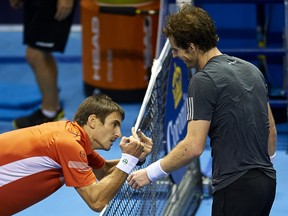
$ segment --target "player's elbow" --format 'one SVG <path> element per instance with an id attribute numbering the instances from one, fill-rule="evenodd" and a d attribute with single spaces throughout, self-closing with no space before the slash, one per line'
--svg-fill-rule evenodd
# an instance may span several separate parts
<path id="1" fill-rule="evenodd" d="M 193 158 L 196 158 L 200 157 L 203 152 L 203 150 L 201 149 L 196 149 L 194 153 Z"/>
<path id="2" fill-rule="evenodd" d="M 96 212 L 100 212 L 104 209 L 107 204 L 108 203 L 99 202 L 95 202 L 97 203 L 89 204 L 89 206 L 92 210 Z"/>
<path id="3" fill-rule="evenodd" d="M 185 153 L 183 153 L 181 154 L 184 161 L 185 159 L 186 163 L 189 163 L 196 158 L 200 157 L 201 153 L 202 155 L 203 150 L 196 147 L 195 148 L 191 147 L 193 148 L 185 149 Z"/>
<path id="4" fill-rule="evenodd" d="M 92 201 L 94 202 L 89 202 L 87 203 L 91 209 L 95 212 L 101 212 L 106 206 L 109 202 L 109 200 L 105 199 L 100 199 L 102 198 Z"/>
<path id="5" fill-rule="evenodd" d="M 206 145 L 201 144 L 201 145 L 198 143 L 194 143 L 192 150 L 192 158 L 196 158 L 200 157 L 204 150 L 205 146 Z"/>

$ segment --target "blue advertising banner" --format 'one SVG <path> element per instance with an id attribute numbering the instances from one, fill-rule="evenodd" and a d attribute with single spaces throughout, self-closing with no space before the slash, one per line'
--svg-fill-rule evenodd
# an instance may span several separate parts
<path id="1" fill-rule="evenodd" d="M 175 146 L 175 145 L 185 137 L 187 129 L 186 110 L 186 103 L 188 84 L 188 69 L 185 64 L 182 60 L 177 58 L 172 58 L 171 62 L 169 74 L 167 91 L 166 108 L 165 122 L 166 140 L 166 149 L 168 154 Z M 184 167 L 170 174 L 172 181 L 177 184 L 181 181 L 187 169 L 188 168 Z"/>

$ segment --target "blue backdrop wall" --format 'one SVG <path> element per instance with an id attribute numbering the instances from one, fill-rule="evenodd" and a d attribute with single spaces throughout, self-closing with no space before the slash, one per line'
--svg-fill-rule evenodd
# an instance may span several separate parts
<path id="1" fill-rule="evenodd" d="M 259 47 L 259 39 L 261 39 L 261 35 L 258 30 L 259 24 L 263 24 L 267 30 L 266 35 L 267 41 L 266 48 L 283 48 L 284 44 L 284 28 L 285 24 L 284 1 L 278 0 L 256 0 L 252 1 L 244 0 L 243 1 L 237 0 L 194 0 L 195 4 L 202 7 L 207 10 L 214 20 L 217 28 L 220 39 L 219 43 L 219 47 L 224 50 L 235 49 L 253 49 Z M 282 53 L 271 53 L 266 56 L 265 62 L 269 66 L 263 72 L 270 87 L 270 90 L 272 90 L 278 94 L 286 88 L 285 83 L 285 71 L 283 57 Z M 22 9 L 15 10 L 10 7 L 9 0 L 0 1 L 0 25 L 5 24 L 22 24 Z M 240 53 L 232 53 L 235 55 L 251 61 L 255 64 L 260 67 L 263 62 L 258 59 L 259 55 L 242 52 Z M 74 24 L 80 24 L 80 15 L 79 2 L 78 0 L 77 10 L 74 19 Z M 262 7 L 263 13 L 259 13 L 259 5 Z M 253 4 L 255 3 L 264 2 L 263 4 Z"/>

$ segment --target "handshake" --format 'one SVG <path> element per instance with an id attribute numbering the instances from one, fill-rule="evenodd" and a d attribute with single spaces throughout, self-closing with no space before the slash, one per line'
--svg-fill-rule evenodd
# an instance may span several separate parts
<path id="1" fill-rule="evenodd" d="M 132 188 L 139 190 L 144 186 L 151 183 L 153 181 L 155 181 L 160 178 L 169 175 L 164 171 L 163 171 L 160 164 L 160 160 L 157 161 L 149 166 L 145 169 L 138 170 L 130 175 L 131 172 L 134 168 L 140 161 L 140 164 L 144 162 L 148 154 L 151 152 L 153 145 L 152 139 L 148 137 L 143 133 L 139 130 L 135 131 L 135 127 L 131 129 L 132 135 L 128 138 L 123 136 L 120 142 L 120 147 L 122 152 L 122 156 L 119 162 L 116 167 L 129 175 L 128 183 Z"/>

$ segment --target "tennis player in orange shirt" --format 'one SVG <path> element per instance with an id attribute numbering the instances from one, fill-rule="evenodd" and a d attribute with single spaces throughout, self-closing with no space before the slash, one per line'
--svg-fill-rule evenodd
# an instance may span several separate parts
<path id="1" fill-rule="evenodd" d="M 124 110 L 107 96 L 103 95 L 101 96 L 91 96 L 84 100 L 75 114 L 73 121 L 62 121 L 46 123 L 40 125 L 12 131 L 0 135 L 0 215 L 5 216 L 12 215 L 19 212 L 51 195 L 63 185 L 74 187 L 83 199 L 91 209 L 98 212 L 102 210 L 115 195 L 137 163 L 144 161 L 146 157 L 151 151 L 153 143 L 151 139 L 147 137 L 138 129 L 137 133 L 133 127 L 131 137 L 122 137 L 121 130 L 121 124 L 125 116 Z M 108 151 L 116 139 L 121 137 L 120 146 L 122 153 L 121 159 L 113 160 L 106 160 L 94 150 L 101 149 Z"/>

